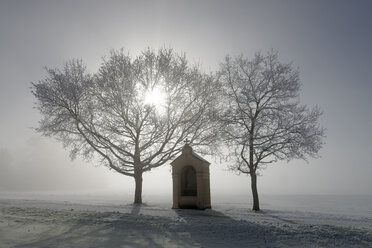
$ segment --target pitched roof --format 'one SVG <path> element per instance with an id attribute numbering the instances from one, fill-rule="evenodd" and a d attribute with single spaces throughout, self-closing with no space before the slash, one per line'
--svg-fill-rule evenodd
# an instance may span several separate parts
<path id="1" fill-rule="evenodd" d="M 195 158 L 201 161 L 202 162 L 209 164 L 210 164 L 210 162 L 203 158 L 195 152 L 193 150 L 187 143 L 182 149 L 182 153 L 175 159 L 170 163 L 173 164 L 174 164 L 175 161 L 184 156 L 192 155 Z"/>
<path id="2" fill-rule="evenodd" d="M 192 155 L 198 159 L 202 161 L 210 164 L 210 162 L 203 158 L 199 155 L 193 151 L 192 150 Z"/>

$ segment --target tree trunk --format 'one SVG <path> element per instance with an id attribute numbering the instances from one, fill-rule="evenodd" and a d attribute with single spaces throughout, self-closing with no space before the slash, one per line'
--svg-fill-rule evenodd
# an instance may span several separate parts
<path id="1" fill-rule="evenodd" d="M 251 186 L 253 198 L 253 211 L 258 211 L 260 210 L 259 205 L 259 201 L 257 187 L 257 177 L 256 173 L 252 172 L 254 173 L 249 174 L 251 175 Z"/>
<path id="2" fill-rule="evenodd" d="M 142 204 L 142 172 L 141 173 L 137 172 L 135 176 L 135 190 L 134 203 L 137 204 Z"/>

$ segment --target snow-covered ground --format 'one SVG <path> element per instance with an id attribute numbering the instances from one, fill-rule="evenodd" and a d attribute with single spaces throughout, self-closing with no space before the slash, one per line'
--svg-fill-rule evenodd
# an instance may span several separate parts
<path id="1" fill-rule="evenodd" d="M 242 202 L 241 197 L 216 197 L 212 199 L 213 209 L 203 211 L 193 210 L 172 210 L 169 196 L 144 197 L 147 205 L 139 206 L 130 204 L 130 199 L 117 195 L 73 195 L 51 194 L 18 194 L 0 193 L 0 247 L 194 247 L 372 247 L 372 196 L 261 196 L 262 212 L 250 212 L 250 201 Z"/>

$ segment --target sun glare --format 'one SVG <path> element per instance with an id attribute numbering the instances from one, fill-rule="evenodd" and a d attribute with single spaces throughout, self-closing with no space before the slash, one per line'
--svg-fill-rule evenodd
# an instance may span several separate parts
<path id="1" fill-rule="evenodd" d="M 164 106 L 165 102 L 166 96 L 164 92 L 161 88 L 157 87 L 153 87 L 155 88 L 148 90 L 145 94 L 145 98 L 144 102 L 146 105 L 150 105 L 155 107 L 158 109 L 162 108 Z"/>

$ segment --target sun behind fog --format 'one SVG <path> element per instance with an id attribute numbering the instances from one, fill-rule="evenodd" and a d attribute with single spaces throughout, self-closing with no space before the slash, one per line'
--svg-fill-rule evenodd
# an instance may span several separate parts
<path id="1" fill-rule="evenodd" d="M 161 89 L 161 87 L 156 86 L 151 89 L 147 90 L 145 94 L 145 99 L 144 101 L 145 105 L 149 105 L 153 106 L 157 109 L 160 110 L 164 105 L 166 100 L 166 96 L 165 92 Z"/>

